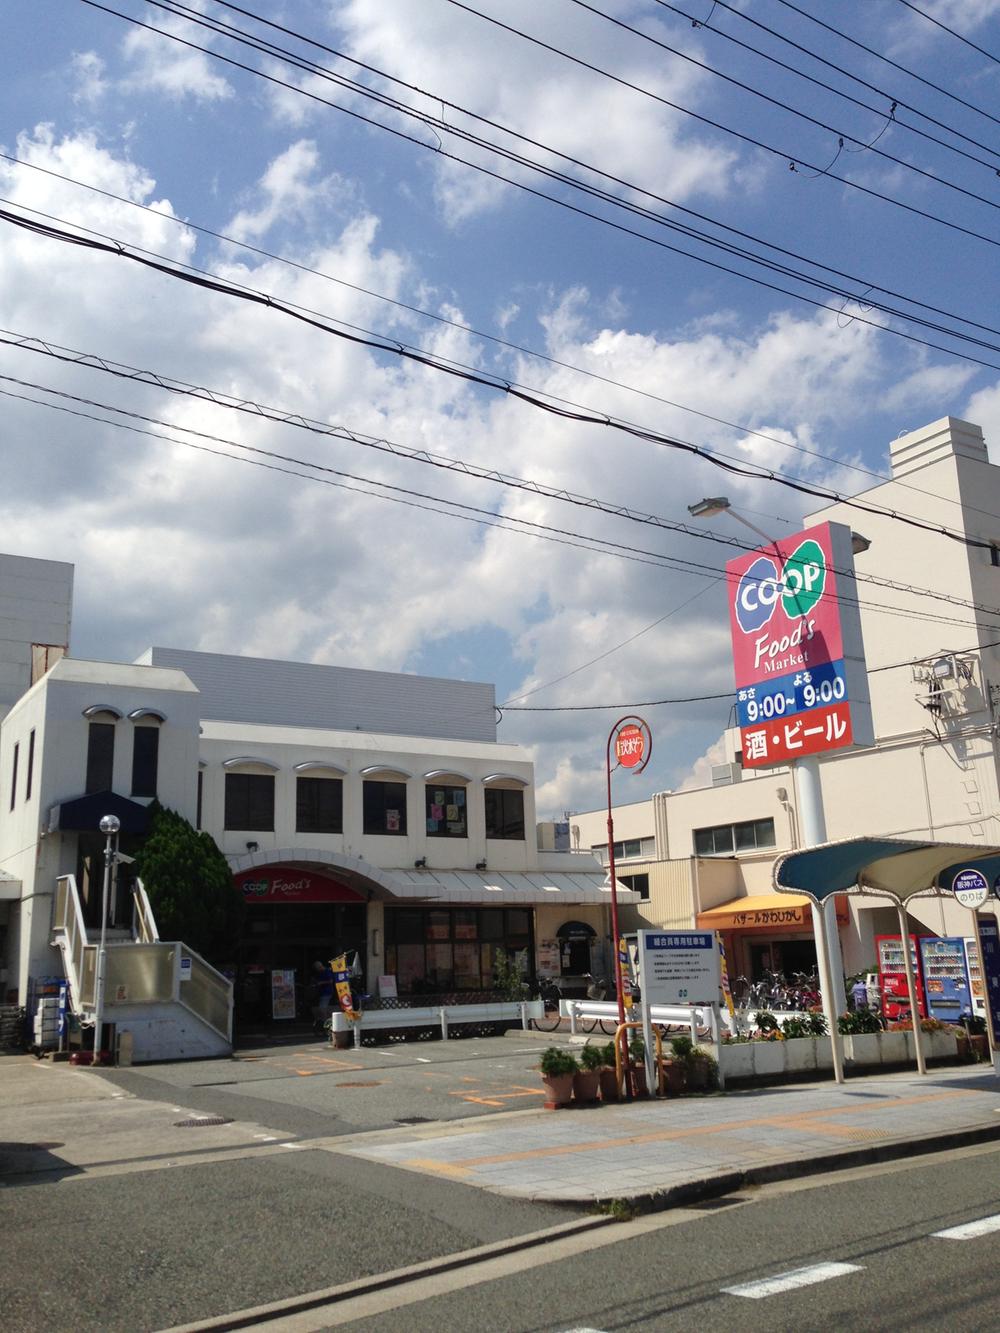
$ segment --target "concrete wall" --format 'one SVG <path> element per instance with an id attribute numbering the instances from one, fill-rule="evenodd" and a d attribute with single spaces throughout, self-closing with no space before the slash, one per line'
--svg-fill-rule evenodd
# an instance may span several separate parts
<path id="1" fill-rule="evenodd" d="M 66 563 L 12 555 L 0 554 L 0 717 L 32 684 L 32 644 L 68 646 L 70 637 L 73 566 Z"/>

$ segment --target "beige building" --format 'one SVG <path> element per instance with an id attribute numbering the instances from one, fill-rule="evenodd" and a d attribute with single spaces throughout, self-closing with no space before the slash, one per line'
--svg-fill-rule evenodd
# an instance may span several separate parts
<path id="1" fill-rule="evenodd" d="M 876 741 L 874 747 L 833 752 L 819 766 L 828 839 L 880 834 L 986 845 L 1000 843 L 1000 787 L 997 744 L 1000 691 L 1000 467 L 990 464 L 981 428 L 953 418 L 946 418 L 891 442 L 891 479 L 855 497 L 864 504 L 935 525 L 937 533 L 890 516 L 839 504 L 807 516 L 805 526 L 830 520 L 848 524 L 871 542 L 855 560 Z M 815 955 L 808 904 L 771 894 L 771 871 L 776 854 L 802 845 L 792 769 L 742 769 L 738 729 L 725 736 L 727 762 L 715 768 L 711 787 L 657 793 L 650 799 L 615 810 L 616 866 L 619 878 L 640 892 L 641 904 L 622 913 L 627 926 L 697 926 L 721 930 L 731 974 L 759 978 L 765 968 L 807 971 Z M 840 908 L 842 954 L 847 975 L 875 968 L 875 935 L 898 931 L 894 912 L 874 897 L 853 897 Z M 970 913 L 950 903 L 930 898 L 912 906 L 915 932 L 963 936 L 971 934 Z M 571 815 L 573 845 L 606 858 L 606 810 Z"/>

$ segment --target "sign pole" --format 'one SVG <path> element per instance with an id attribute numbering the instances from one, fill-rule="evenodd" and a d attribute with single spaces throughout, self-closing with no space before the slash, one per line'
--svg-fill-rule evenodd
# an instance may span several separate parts
<path id="1" fill-rule="evenodd" d="M 637 773 L 642 772 L 648 763 L 652 748 L 652 733 L 644 720 L 634 715 L 626 715 L 619 719 L 610 730 L 606 750 L 608 856 L 615 976 L 619 1026 L 625 1023 L 624 980 L 622 968 L 618 914 L 612 795 L 612 746 L 615 752 L 616 765 L 628 768 Z M 626 1091 L 629 1087 L 628 1037 L 623 1035 L 623 1061 L 626 1074 Z"/>

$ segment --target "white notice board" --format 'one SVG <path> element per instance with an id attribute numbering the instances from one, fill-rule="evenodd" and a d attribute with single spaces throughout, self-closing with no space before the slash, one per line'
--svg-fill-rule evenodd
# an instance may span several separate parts
<path id="1" fill-rule="evenodd" d="M 721 981 L 720 955 L 715 932 L 640 930 L 638 934 L 640 985 L 644 1009 L 652 1005 L 669 1005 L 718 1004 Z"/>

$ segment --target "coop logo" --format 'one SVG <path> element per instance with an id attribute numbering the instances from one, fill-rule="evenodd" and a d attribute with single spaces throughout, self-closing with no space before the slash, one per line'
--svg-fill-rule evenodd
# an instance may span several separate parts
<path id="1" fill-rule="evenodd" d="M 258 897 L 265 896 L 268 892 L 270 883 L 266 880 L 259 880 L 257 881 L 244 881 L 242 888 L 243 892 L 246 897 Z"/>
<path id="2" fill-rule="evenodd" d="M 823 551 L 814 539 L 806 539 L 788 558 L 780 571 L 775 560 L 767 556 L 758 556 L 741 577 L 735 594 L 735 616 L 743 634 L 750 634 L 760 629 L 770 621 L 779 602 L 789 620 L 800 619 L 808 614 L 823 596 L 826 580 L 826 565 Z"/>

